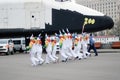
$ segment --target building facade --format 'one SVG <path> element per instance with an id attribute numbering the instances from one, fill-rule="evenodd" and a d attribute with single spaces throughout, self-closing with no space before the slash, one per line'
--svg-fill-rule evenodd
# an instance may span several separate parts
<path id="1" fill-rule="evenodd" d="M 105 14 L 105 15 L 110 16 L 113 20 L 115 24 L 114 27 L 117 27 L 116 23 L 119 21 L 120 21 L 120 0 L 76 0 L 76 2 L 80 4 L 88 7 L 96 10 Z M 100 33 L 101 34 L 106 34 L 106 36 L 109 32 L 113 31 L 111 30 L 109 31 L 107 30 Z"/>

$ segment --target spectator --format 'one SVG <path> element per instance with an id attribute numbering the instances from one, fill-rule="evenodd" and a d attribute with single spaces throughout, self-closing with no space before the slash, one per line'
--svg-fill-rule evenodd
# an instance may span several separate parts
<path id="1" fill-rule="evenodd" d="M 94 45 L 95 41 L 92 35 L 93 34 L 90 34 L 89 41 L 90 47 L 89 45 L 88 51 L 89 53 L 91 49 L 93 49 L 95 54 L 95 56 L 99 56 L 98 55 L 97 51 Z"/>

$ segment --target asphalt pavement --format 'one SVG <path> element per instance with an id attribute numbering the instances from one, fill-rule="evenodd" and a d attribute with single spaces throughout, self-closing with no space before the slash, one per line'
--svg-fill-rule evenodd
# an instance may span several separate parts
<path id="1" fill-rule="evenodd" d="M 72 60 L 65 63 L 66 62 L 60 62 L 55 64 L 53 63 L 40 65 L 35 67 L 31 66 L 30 57 L 30 55 L 28 54 L 19 53 L 14 55 L 4 56 L 0 56 L 0 80 L 120 80 L 120 53 L 112 53 L 108 52 L 110 53 L 99 53 L 99 56 L 94 56 L 94 53 L 92 53 L 92 56 L 87 58 L 88 59 L 76 60 Z M 44 53 L 43 58 L 45 58 L 46 53 L 45 55 Z"/>

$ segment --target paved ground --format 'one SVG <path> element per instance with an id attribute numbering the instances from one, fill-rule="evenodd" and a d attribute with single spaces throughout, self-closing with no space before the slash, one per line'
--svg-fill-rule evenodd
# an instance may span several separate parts
<path id="1" fill-rule="evenodd" d="M 99 56 L 95 57 L 92 52 L 92 56 L 87 59 L 72 61 L 70 61 L 66 63 L 62 63 L 62 62 L 55 64 L 43 64 L 42 66 L 32 67 L 30 63 L 29 56 L 29 54 L 18 54 L 7 56 L 0 56 L 0 80 L 120 80 L 120 53 L 99 53 Z"/>

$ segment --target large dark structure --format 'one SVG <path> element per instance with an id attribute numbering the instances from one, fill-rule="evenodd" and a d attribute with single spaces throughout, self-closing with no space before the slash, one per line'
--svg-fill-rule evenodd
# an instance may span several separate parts
<path id="1" fill-rule="evenodd" d="M 8 28 L 3 27 L 5 26 L 0 26 L 0 37 L 23 37 L 23 36 L 27 37 L 31 35 L 32 34 L 37 35 L 41 32 L 44 37 L 44 33 L 53 34 L 56 32 L 58 33 L 59 31 L 60 30 L 68 28 L 70 32 L 80 32 L 78 33 L 85 32 L 95 32 L 107 29 L 111 29 L 112 28 L 114 24 L 113 20 L 109 17 L 101 13 L 91 9 L 77 4 L 72 0 L 62 1 L 62 2 L 55 0 L 56 1 L 52 0 L 50 1 L 52 2 L 48 2 L 47 0 L 39 0 L 39 3 L 37 0 L 36 4 L 34 1 L 33 4 L 31 4 L 29 2 L 25 2 L 26 4 L 30 4 L 28 5 L 22 5 L 26 8 L 21 8 L 21 6 L 20 5 L 21 13 L 21 14 L 19 14 L 21 17 L 21 19 L 18 18 L 19 19 L 14 20 L 14 16 L 13 18 L 11 18 L 11 14 L 8 15 L 8 19 L 13 20 L 15 24 L 8 22 Z M 19 28 L 19 26 L 13 26 L 17 24 L 20 25 L 20 21 L 26 24 Z M 17 18 L 19 16 L 16 16 L 16 12 L 14 13 L 13 11 L 15 17 Z M 8 11 L 9 12 L 11 8 L 7 7 Z M 32 24 L 32 28 L 28 25 L 28 24 Z M 12 9 L 17 11 L 17 9 L 13 7 L 11 7 L 15 9 Z M 23 14 L 27 14 L 25 16 L 21 15 L 23 13 Z M 13 28 L 10 27 L 12 24 Z M 34 24 L 38 24 L 37 26 Z M 10 14 L 12 11 L 11 9 L 11 11 Z M 35 6 L 35 10 L 34 8 Z M 40 21 L 39 19 L 40 17 Z M 2 24 L 1 22 L 0 24 Z M 41 27 L 42 25 L 42 29 Z M 34 7 L 31 7 L 32 6 Z M 31 28 L 28 28 L 29 27 Z M 33 28 L 34 27 L 36 28 Z"/>

